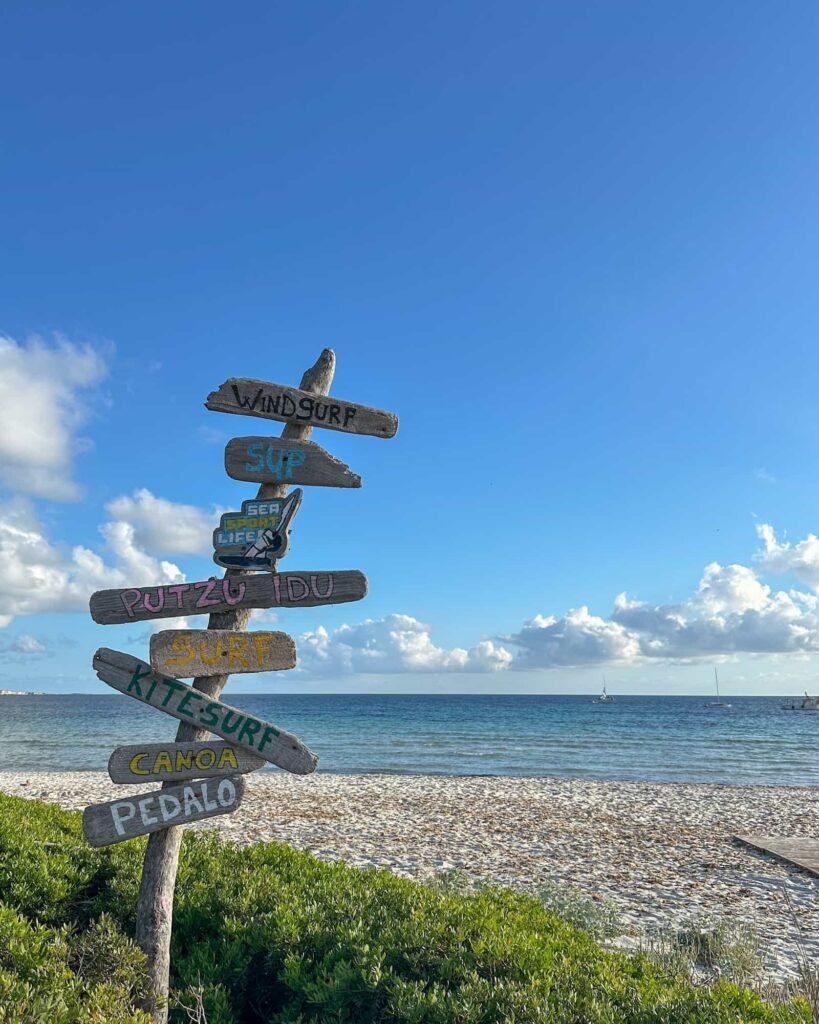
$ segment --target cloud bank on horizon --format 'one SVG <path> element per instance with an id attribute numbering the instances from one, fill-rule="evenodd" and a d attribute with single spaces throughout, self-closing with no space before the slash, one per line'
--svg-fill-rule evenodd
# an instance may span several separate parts
<path id="1" fill-rule="evenodd" d="M 432 672 L 498 672 L 667 661 L 682 662 L 740 654 L 804 654 L 819 652 L 819 538 L 812 534 L 795 544 L 779 540 L 771 524 L 756 526 L 761 546 L 748 565 L 707 564 L 692 596 L 676 604 L 653 605 L 619 593 L 608 616 L 596 615 L 583 604 L 559 616 L 539 613 L 508 634 L 483 638 L 468 647 L 443 648 L 434 642 L 432 627 L 407 614 L 397 613 L 329 630 L 322 626 L 300 635 L 299 670 L 315 675 Z M 60 501 L 77 501 L 82 494 L 72 475 L 74 458 L 90 446 L 78 433 L 91 416 L 85 398 L 108 372 L 102 354 L 60 338 L 50 347 L 37 338 L 24 345 L 0 336 L 0 481 L 11 495 L 0 507 L 0 552 L 5 570 L 0 578 L 0 629 L 18 617 L 56 611 L 85 612 L 90 593 L 103 588 L 185 582 L 185 573 L 166 556 L 207 554 L 218 509 L 207 510 L 157 497 L 145 487 L 115 498 L 104 507 L 110 518 L 99 527 L 99 551 L 82 544 L 67 548 L 49 538 L 32 499 L 42 497 Z M 20 657 L 41 655 L 45 646 L 27 633 L 0 651 Z M 775 590 L 764 577 L 790 577 L 798 586 Z M 28 384 L 24 401 L 20 400 L 23 380 Z M 157 529 L 156 523 L 173 524 L 173 529 Z"/>

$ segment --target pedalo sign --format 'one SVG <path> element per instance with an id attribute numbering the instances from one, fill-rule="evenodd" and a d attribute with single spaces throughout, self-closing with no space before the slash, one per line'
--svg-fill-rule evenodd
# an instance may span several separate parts
<path id="1" fill-rule="evenodd" d="M 114 749 L 108 764 L 110 778 L 117 784 L 162 784 L 160 789 L 87 807 L 82 825 L 89 844 L 102 846 L 239 809 L 244 794 L 243 776 L 269 763 L 303 776 L 315 771 L 319 758 L 291 732 L 219 700 L 229 674 L 293 669 L 297 659 L 294 640 L 282 631 L 245 631 L 251 609 L 303 607 L 358 601 L 367 595 L 367 578 L 358 570 L 276 571 L 276 562 L 289 552 L 291 527 L 304 495 L 301 486 L 287 492 L 291 485 L 359 488 L 362 479 L 308 437 L 312 427 L 387 438 L 395 436 L 399 420 L 391 413 L 327 396 L 335 364 L 334 354 L 328 349 L 296 388 L 244 378 L 230 379 L 208 396 L 205 406 L 212 411 L 256 417 L 286 423 L 281 437 L 238 437 L 227 443 L 224 467 L 231 478 L 261 484 L 257 497 L 242 502 L 240 511 L 224 513 L 213 531 L 214 561 L 226 570 L 224 577 L 167 586 L 142 585 L 94 593 L 90 601 L 91 618 L 102 625 L 209 613 L 208 629 L 161 630 L 150 639 L 149 663 L 105 647 L 97 651 L 92 662 L 98 677 L 112 688 L 181 722 L 176 742 L 131 744 Z M 145 890 L 168 874 L 167 865 L 150 866 L 148 843 L 140 901 L 161 905 L 160 895 Z M 144 930 L 140 937 L 138 913 L 138 940 L 150 957 L 159 940 Z M 160 967 L 152 973 L 157 996 L 168 990 Z M 157 846 L 159 858 L 172 856 Z M 176 861 L 171 870 L 171 900 Z"/>

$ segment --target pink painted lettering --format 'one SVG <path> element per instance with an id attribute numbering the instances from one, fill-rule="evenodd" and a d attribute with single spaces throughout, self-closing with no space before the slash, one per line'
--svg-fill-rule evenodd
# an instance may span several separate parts
<path id="1" fill-rule="evenodd" d="M 246 585 L 243 581 L 238 581 L 237 586 L 237 596 L 234 597 L 231 588 L 231 579 L 227 576 L 222 582 L 223 595 L 226 602 L 231 605 L 239 604 L 245 596 L 246 589 Z"/>
<path id="2" fill-rule="evenodd" d="M 141 591 L 136 589 L 124 590 L 119 595 L 129 617 L 134 618 L 134 609 L 139 602 L 142 596 Z"/>
<path id="3" fill-rule="evenodd" d="M 286 578 L 289 599 L 293 602 L 303 600 L 309 593 L 309 587 L 301 577 L 288 574 Z M 297 584 L 302 588 L 302 592 L 299 594 L 294 593 L 294 585 Z"/>
<path id="4" fill-rule="evenodd" d="M 164 608 L 165 600 L 165 591 L 163 587 L 155 588 L 156 596 L 156 606 L 152 606 L 149 596 L 149 593 L 146 591 L 143 597 L 143 607 L 148 611 L 152 613 L 158 613 Z"/>
<path id="5" fill-rule="evenodd" d="M 334 587 L 333 575 L 328 573 L 326 577 L 327 581 L 327 587 L 325 592 L 321 593 L 318 586 L 318 575 L 311 575 L 310 580 L 310 584 L 314 597 L 322 599 L 327 599 L 332 595 Z"/>
<path id="6" fill-rule="evenodd" d="M 190 584 L 179 584 L 167 587 L 167 593 L 176 595 L 176 608 L 183 608 L 182 595 L 190 589 Z"/>
<path id="7" fill-rule="evenodd" d="M 218 581 L 215 579 L 208 580 L 194 584 L 194 589 L 199 590 L 203 588 L 205 589 L 197 601 L 196 606 L 197 609 L 214 606 L 220 603 L 218 600 L 211 600 L 210 596 Z"/>

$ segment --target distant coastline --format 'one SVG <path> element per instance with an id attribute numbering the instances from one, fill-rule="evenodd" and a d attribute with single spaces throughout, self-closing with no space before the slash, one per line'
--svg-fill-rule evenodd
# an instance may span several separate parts
<path id="1" fill-rule="evenodd" d="M 32 696 L 47 695 L 43 692 L 31 691 L 24 691 L 5 689 L 0 689 L 0 696 Z"/>

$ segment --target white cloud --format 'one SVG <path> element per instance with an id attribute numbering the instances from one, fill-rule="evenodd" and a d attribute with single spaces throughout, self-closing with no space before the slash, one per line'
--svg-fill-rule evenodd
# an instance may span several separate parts
<path id="1" fill-rule="evenodd" d="M 639 655 L 639 645 L 632 633 L 616 622 L 591 615 L 587 606 L 571 610 L 562 618 L 538 615 L 524 624 L 519 632 L 502 639 L 520 649 L 512 666 L 517 668 L 565 667 L 615 661 L 631 661 Z"/>
<path id="2" fill-rule="evenodd" d="M 752 568 L 741 565 L 722 566 L 713 562 L 705 568 L 696 592 L 688 599 L 677 604 L 653 605 L 629 599 L 625 593 L 618 596 L 608 619 L 592 616 L 586 607 L 570 612 L 560 620 L 537 615 L 517 633 L 501 639 L 520 649 L 512 667 L 526 669 L 637 662 L 658 659 L 681 661 L 741 653 L 806 653 L 819 651 L 819 600 L 816 595 L 795 590 L 776 591 L 760 580 Z"/>
<path id="3" fill-rule="evenodd" d="M 195 506 L 176 503 L 155 496 L 148 490 L 143 488 L 135 491 L 132 496 L 121 496 L 108 503 L 106 510 L 118 520 L 130 526 L 133 530 L 134 543 L 156 554 L 202 554 L 211 552 L 213 532 L 219 521 L 220 510 L 216 510 L 209 515 Z"/>
<path id="4" fill-rule="evenodd" d="M 344 625 L 330 633 L 323 627 L 301 635 L 298 644 L 299 667 L 314 673 L 391 673 L 419 671 L 486 671 L 503 669 L 512 661 L 512 654 L 486 640 L 469 650 L 458 648 L 449 650 L 435 646 L 430 635 L 430 627 L 407 615 L 393 614 L 379 620 L 367 620 L 355 626 Z"/>
<path id="5" fill-rule="evenodd" d="M 29 657 L 45 653 L 47 649 L 45 644 L 30 634 L 19 634 L 19 635 L 4 642 L 0 642 L 0 655 L 7 655 Z"/>
<path id="6" fill-rule="evenodd" d="M 819 591 L 819 537 L 811 533 L 803 540 L 794 545 L 784 541 L 780 543 L 777 539 L 773 526 L 766 524 L 761 524 L 757 526 L 757 533 L 764 545 L 764 550 L 757 556 L 756 561 L 761 571 L 777 575 L 792 574 L 802 582 Z"/>
<path id="7" fill-rule="evenodd" d="M 279 614 L 272 609 L 253 609 L 250 614 L 249 625 L 254 626 L 267 626 L 277 624 L 280 620 Z"/>
<path id="8" fill-rule="evenodd" d="M 0 563 L 4 567 L 0 579 L 0 627 L 7 626 L 15 616 L 58 611 L 87 611 L 90 594 L 97 589 L 183 582 L 185 577 L 175 564 L 152 557 L 136 544 L 133 525 L 114 520 L 101 526 L 105 557 L 85 546 L 76 546 L 69 551 L 54 545 L 47 538 L 31 504 L 21 499 L 0 507 Z"/>
<path id="9" fill-rule="evenodd" d="M 81 491 L 72 478 L 73 457 L 88 446 L 88 442 L 77 434 L 91 412 L 88 391 L 106 375 L 106 367 L 102 356 L 89 346 L 77 346 L 59 337 L 51 347 L 35 336 L 22 346 L 7 336 L 0 336 L 0 481 L 13 491 L 58 500 L 77 500 Z"/>
<path id="10" fill-rule="evenodd" d="M 28 634 L 19 634 L 11 644 L 10 648 L 20 653 L 31 654 L 43 653 L 46 649 L 45 645 L 32 635 Z"/>

